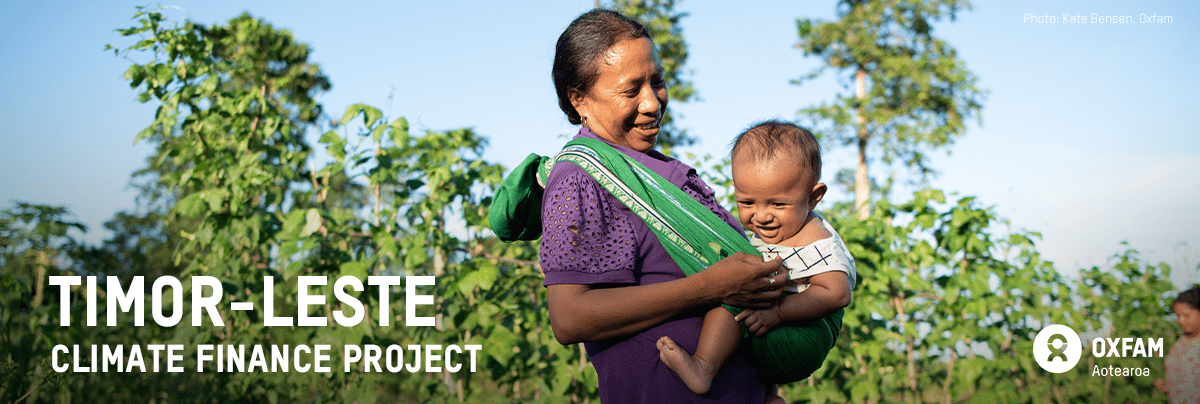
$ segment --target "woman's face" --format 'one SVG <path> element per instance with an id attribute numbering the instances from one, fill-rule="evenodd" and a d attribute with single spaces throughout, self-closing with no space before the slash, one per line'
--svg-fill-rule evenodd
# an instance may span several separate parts
<path id="1" fill-rule="evenodd" d="M 571 102 L 584 120 L 583 124 L 599 137 L 609 142 L 643 152 L 649 151 L 655 145 L 660 123 L 667 104 L 667 88 L 662 75 L 662 68 L 651 43 L 646 37 L 620 41 L 604 53 L 597 60 L 599 75 L 595 83 L 586 93 L 571 92 Z"/>
<path id="2" fill-rule="evenodd" d="M 1177 317 L 1177 322 L 1181 327 L 1185 335 L 1189 337 L 1194 337 L 1200 334 L 1200 311 L 1184 303 L 1175 303 L 1172 308 Z"/>

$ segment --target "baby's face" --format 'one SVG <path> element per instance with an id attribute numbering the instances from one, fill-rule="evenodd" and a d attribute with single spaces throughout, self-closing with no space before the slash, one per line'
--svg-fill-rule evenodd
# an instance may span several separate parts
<path id="1" fill-rule="evenodd" d="M 763 241 L 770 244 L 793 246 L 789 241 L 796 237 L 807 221 L 810 212 L 819 198 L 812 198 L 814 187 L 807 185 L 814 183 L 808 170 L 798 169 L 797 165 L 779 160 L 764 164 L 760 164 L 735 161 L 732 171 L 739 219 L 743 226 L 754 233 Z"/>

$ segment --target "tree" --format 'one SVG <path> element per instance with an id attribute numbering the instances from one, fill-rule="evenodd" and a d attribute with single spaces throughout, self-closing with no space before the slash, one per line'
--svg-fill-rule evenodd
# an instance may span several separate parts
<path id="1" fill-rule="evenodd" d="M 44 392 L 59 379 L 45 366 L 48 362 L 45 356 L 49 353 L 48 338 L 40 332 L 43 328 L 42 315 L 50 312 L 57 297 L 53 290 L 45 292 L 47 276 L 59 275 L 71 269 L 70 255 L 79 249 L 79 242 L 71 235 L 73 229 L 80 232 L 87 231 L 84 225 L 69 220 L 71 213 L 64 207 L 39 205 L 15 201 L 14 206 L 0 212 L 0 325 L 0 391 L 0 400 L 18 402 L 40 390 Z"/>
<path id="2" fill-rule="evenodd" d="M 151 281 L 163 275 L 177 276 L 184 269 L 175 263 L 173 256 L 182 237 L 169 237 L 163 222 L 166 216 L 163 212 L 149 211 L 141 214 L 125 212 L 117 212 L 113 218 L 104 223 L 104 227 L 112 232 L 113 236 L 102 243 L 100 247 L 84 246 L 78 251 L 77 259 L 87 272 L 118 276 L 125 282 L 135 276 L 145 276 Z M 177 236 L 181 226 L 175 226 Z"/>
<path id="3" fill-rule="evenodd" d="M 330 326 L 264 329 L 256 313 L 222 311 L 223 324 L 170 330 L 176 340 L 248 345 L 333 343 L 338 352 L 344 344 L 422 342 L 442 344 L 490 341 L 480 364 L 491 376 L 473 383 L 471 374 L 382 374 L 363 372 L 276 374 L 258 372 L 188 374 L 177 384 L 138 387 L 162 392 L 164 397 L 216 401 L 339 401 L 348 402 L 443 401 L 450 397 L 482 401 L 499 389 L 519 402 L 558 401 L 570 396 L 593 395 L 595 373 L 585 370 L 574 347 L 548 346 L 554 339 L 546 330 L 545 296 L 531 263 L 537 250 L 497 243 L 486 231 L 486 208 L 504 170 L 480 157 L 487 141 L 468 129 L 412 134 L 404 118 L 386 119 L 378 108 L 356 103 L 319 140 L 329 158 L 319 164 L 310 157 L 314 151 L 303 139 L 304 130 L 314 125 L 321 109 L 311 96 L 330 86 L 318 68 L 307 61 L 308 47 L 293 41 L 291 34 L 243 14 L 225 26 L 208 27 L 190 22 L 164 24 L 158 12 L 141 10 L 136 17 L 141 24 L 120 33 L 146 37 L 125 52 L 150 55 L 153 61 L 131 65 L 127 76 L 133 87 L 143 89 L 142 99 L 160 104 L 153 124 L 139 135 L 159 146 L 150 160 L 155 179 L 147 185 L 167 208 L 167 226 L 183 236 L 173 258 L 183 267 L 181 276 L 210 275 L 220 279 L 225 291 L 242 301 L 263 301 L 265 277 L 277 279 L 273 292 L 282 316 L 296 316 L 297 275 L 350 276 L 417 274 L 436 276 L 435 328 L 379 326 L 372 313 L 357 327 Z M 379 301 L 375 293 L 356 294 L 367 308 L 391 303 L 391 313 L 404 313 L 403 300 Z"/>
<path id="4" fill-rule="evenodd" d="M 807 56 L 816 56 L 824 62 L 823 66 L 794 82 L 798 84 L 818 76 L 827 68 L 853 76 L 854 94 L 838 94 L 833 101 L 800 110 L 801 120 L 811 120 L 819 136 L 837 143 L 857 146 L 858 160 L 855 176 L 855 206 L 860 219 L 868 218 L 870 193 L 867 151 L 871 144 L 879 146 L 880 159 L 887 164 L 899 158 L 907 167 L 916 169 L 924 176 L 932 171 L 926 164 L 926 153 L 949 145 L 966 131 L 964 121 L 978 115 L 985 92 L 975 87 L 976 78 L 957 56 L 955 49 L 945 42 L 933 36 L 933 23 L 948 17 L 952 22 L 958 10 L 971 8 L 967 0 L 901 0 L 897 1 L 841 0 L 837 6 L 839 19 L 833 23 L 801 18 L 797 21 L 799 40 L 797 47 Z"/>
<path id="5" fill-rule="evenodd" d="M 144 102 L 154 99 L 161 103 L 153 123 L 136 137 L 150 140 L 158 148 L 147 169 L 158 176 L 155 186 L 168 190 L 169 205 L 173 206 L 166 223 L 194 222 L 194 226 L 179 230 L 189 242 L 180 249 L 178 258 L 212 257 L 205 270 L 220 273 L 232 268 L 224 260 L 260 261 L 270 254 L 268 250 L 249 251 L 245 249 L 279 229 L 272 212 L 290 202 L 290 190 L 307 182 L 308 173 L 304 165 L 311 151 L 303 136 L 306 128 L 316 123 L 322 109 L 312 97 L 331 86 L 318 67 L 308 62 L 308 46 L 294 41 L 290 32 L 276 30 L 269 24 L 243 14 L 223 26 L 206 27 L 189 21 L 177 27 L 164 28 L 161 14 L 138 9 L 141 26 L 118 31 L 124 36 L 149 35 L 123 52 L 150 52 L 154 59 L 144 64 L 135 64 L 125 73 L 133 88 L 145 87 L 138 99 Z M 240 234 L 214 235 L 213 229 L 228 225 Z"/>
<path id="6" fill-rule="evenodd" d="M 1127 250 L 1111 257 L 1112 268 L 1103 270 L 1096 267 L 1080 269 L 1079 295 L 1083 308 L 1082 313 L 1089 329 L 1098 332 L 1099 337 L 1120 338 L 1128 337 L 1152 339 L 1165 337 L 1163 348 L 1168 352 L 1180 335 L 1166 330 L 1176 329 L 1167 319 L 1172 314 L 1172 304 L 1177 292 L 1170 280 L 1170 267 L 1165 264 L 1151 265 L 1142 261 L 1135 250 L 1126 246 Z M 1075 380 L 1082 381 L 1073 386 L 1084 399 L 1076 401 L 1103 402 L 1165 402 L 1166 397 L 1158 393 L 1152 384 L 1155 377 L 1143 377 L 1116 375 L 1104 379 L 1102 388 L 1095 382 L 1087 383 L 1096 369 L 1110 366 L 1149 369 L 1153 375 L 1165 375 L 1164 360 L 1160 357 L 1097 357 L 1085 355 L 1086 361 L 1082 360 L 1076 367 Z M 1085 341 L 1085 349 L 1093 348 L 1089 341 Z"/>
<path id="7" fill-rule="evenodd" d="M 921 190 L 908 202 L 894 206 L 884 198 L 874 208 L 874 214 L 864 221 L 853 217 L 830 217 L 855 258 L 858 280 L 853 303 L 847 309 L 838 343 L 812 381 L 786 386 L 788 396 L 819 402 L 1028 402 L 1036 393 L 1022 387 L 1029 374 L 1021 365 L 1032 360 L 1028 347 L 1041 324 L 1030 320 L 1048 317 L 1059 323 L 1071 312 L 1067 283 L 1035 250 L 1030 233 L 998 234 L 997 227 L 1003 221 L 969 197 L 950 202 L 940 190 Z"/>
<path id="8" fill-rule="evenodd" d="M 136 136 L 156 146 L 146 171 L 152 179 L 146 184 L 144 198 L 165 208 L 164 227 L 177 240 L 160 245 L 174 246 L 173 261 L 182 267 L 182 276 L 207 275 L 219 277 L 229 292 L 241 299 L 262 299 L 264 275 L 276 275 L 283 269 L 271 265 L 280 254 L 280 235 L 296 225 L 287 221 L 288 208 L 304 197 L 313 177 L 307 165 L 311 149 L 304 138 L 306 130 L 316 124 L 322 109 L 313 97 L 331 86 L 319 67 L 308 61 L 309 46 L 296 42 L 291 34 L 245 13 L 223 25 L 206 26 L 189 21 L 165 21 L 162 13 L 141 7 L 135 17 L 139 25 L 118 31 L 122 36 L 142 38 L 132 46 L 115 52 L 132 59 L 149 57 L 147 63 L 134 62 L 125 75 L 141 101 L 159 104 L 153 122 Z M 305 378 L 236 377 L 228 374 L 196 375 L 171 387 L 173 396 L 189 395 L 188 389 L 204 385 L 221 386 L 207 394 L 223 402 L 233 397 L 251 397 L 250 386 L 275 385 L 290 397 L 312 393 L 304 388 L 318 388 Z M 222 313 L 225 326 L 173 329 L 176 338 L 186 338 L 194 343 L 212 341 L 249 344 L 262 341 L 263 336 L 244 313 Z M 275 341 L 303 340 L 292 334 L 278 333 Z M 295 285 L 286 284 L 276 290 L 282 299 Z M 266 393 L 253 393 L 257 401 L 267 401 Z M 313 245 L 339 242 L 333 238 Z"/>
<path id="9" fill-rule="evenodd" d="M 0 267 L 5 275 L 18 275 L 31 279 L 32 291 L 32 306 L 37 308 L 43 301 L 46 276 L 57 275 L 70 266 L 66 264 L 70 255 L 74 254 L 82 247 L 69 233 L 72 229 L 86 233 L 86 226 L 76 222 L 68 221 L 71 214 L 65 207 L 40 205 L 17 201 L 13 207 L 0 212 Z"/>
<path id="10" fill-rule="evenodd" d="M 686 102 L 698 99 L 692 81 L 687 77 L 692 72 L 685 67 L 688 56 L 687 46 L 679 22 L 688 14 L 675 11 L 675 0 L 613 0 L 608 8 L 619 12 L 643 24 L 650 33 L 651 39 L 657 48 L 664 71 L 664 78 L 668 86 L 669 99 L 676 102 Z M 688 135 L 686 130 L 675 124 L 675 116 L 669 106 L 662 119 L 659 143 L 667 147 L 693 145 L 697 139 Z M 601 1 L 596 0 L 596 7 L 601 8 Z"/>

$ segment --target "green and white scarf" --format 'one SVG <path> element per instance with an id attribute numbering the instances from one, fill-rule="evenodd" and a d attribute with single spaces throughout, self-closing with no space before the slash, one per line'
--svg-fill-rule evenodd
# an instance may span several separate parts
<path id="1" fill-rule="evenodd" d="M 682 190 L 641 163 L 601 141 L 590 138 L 578 138 L 566 144 L 561 152 L 553 158 L 532 155 L 507 178 L 496 193 L 489 215 L 492 227 L 502 239 L 536 239 L 540 234 L 540 219 L 538 229 L 526 229 L 516 222 L 540 213 L 540 202 L 535 214 L 531 206 L 526 206 L 530 211 L 522 216 L 506 210 L 522 204 L 533 205 L 533 201 L 520 200 L 533 194 L 524 190 L 532 183 L 526 176 L 536 175 L 538 183 L 544 184 L 552 167 L 559 162 L 567 161 L 577 164 L 649 226 L 670 255 L 686 275 L 691 275 L 738 251 L 759 255 L 758 251 L 741 233 Z M 508 229 L 521 228 L 518 232 Z"/>

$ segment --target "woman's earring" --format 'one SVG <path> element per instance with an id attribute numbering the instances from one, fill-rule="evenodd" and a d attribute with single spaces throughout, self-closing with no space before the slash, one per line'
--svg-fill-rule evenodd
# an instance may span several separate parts
<path id="1" fill-rule="evenodd" d="M 583 125 L 587 125 L 587 117 L 585 116 L 583 117 L 582 118 L 582 123 Z"/>

